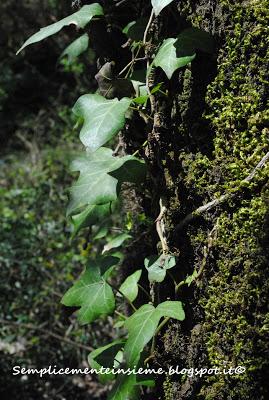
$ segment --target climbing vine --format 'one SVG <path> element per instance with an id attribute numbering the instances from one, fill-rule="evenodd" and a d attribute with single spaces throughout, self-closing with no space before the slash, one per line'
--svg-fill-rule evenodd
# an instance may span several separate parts
<path id="1" fill-rule="evenodd" d="M 122 185 L 127 181 L 140 186 L 145 181 L 147 174 L 148 138 L 133 154 L 120 156 L 108 146 L 124 127 L 127 119 L 140 118 L 146 121 L 149 132 L 154 130 L 157 118 L 154 106 L 156 96 L 169 97 L 169 93 L 163 82 L 154 82 L 153 76 L 157 68 L 161 68 L 169 80 L 176 70 L 187 65 L 195 58 L 197 50 L 209 53 L 213 51 L 213 41 L 209 34 L 194 27 L 183 30 L 177 37 L 167 37 L 160 43 L 154 38 L 152 26 L 155 19 L 174 0 L 151 0 L 152 10 L 147 18 L 142 17 L 135 21 L 131 20 L 122 30 L 127 40 L 126 44 L 130 49 L 131 58 L 117 76 L 112 73 L 116 62 L 105 62 L 95 77 L 99 87 L 97 93 L 83 94 L 74 105 L 73 111 L 78 120 L 77 125 L 80 129 L 80 139 L 86 151 L 77 156 L 71 164 L 71 170 L 80 172 L 78 179 L 70 190 L 70 200 L 67 209 L 67 214 L 73 226 L 73 237 L 81 230 L 98 224 L 102 230 L 102 223 L 114 210 L 121 192 Z M 176 265 L 176 257 L 170 252 L 165 236 L 164 216 L 166 211 L 165 202 L 160 198 L 160 213 L 156 220 L 156 228 L 161 244 L 161 250 L 159 254 L 148 256 L 143 264 L 148 273 L 149 291 L 139 284 L 143 270 L 139 269 L 126 278 L 119 287 L 115 287 L 113 277 L 114 271 L 121 261 L 122 255 L 116 250 L 132 237 L 125 232 L 115 235 L 104 247 L 103 252 L 90 261 L 81 276 L 61 299 L 64 305 L 78 307 L 77 317 L 80 324 L 88 324 L 103 316 L 115 313 L 118 317 L 117 328 L 122 328 L 118 339 L 90 353 L 88 360 L 91 367 L 97 370 L 101 368 L 118 368 L 133 369 L 147 364 L 154 349 L 155 338 L 166 322 L 171 318 L 181 321 L 185 318 L 182 302 L 168 299 L 157 305 L 154 296 L 154 284 L 163 282 L 170 269 Z M 107 17 L 101 5 L 96 3 L 82 6 L 78 11 L 67 17 L 42 29 L 27 40 L 19 51 L 58 32 L 65 26 L 75 25 L 80 32 L 78 38 L 65 49 L 61 56 L 70 62 L 87 50 L 91 42 L 91 38 L 86 30 L 93 20 L 101 20 L 108 24 Z M 133 374 L 116 375 L 111 373 L 101 377 L 102 381 L 115 380 L 109 399 L 114 400 L 139 398 L 139 386 L 154 386 L 154 380 Z M 140 290 L 145 292 L 149 301 L 137 309 L 134 303 Z M 175 284 L 175 294 L 183 284 L 190 285 L 196 276 L 195 272 L 183 281 Z M 120 304 L 123 300 L 129 304 L 129 314 L 123 314 Z M 150 354 L 147 350 L 148 343 L 152 342 Z M 120 1 L 114 5 L 119 7 L 124 2 Z M 95 236 L 103 238 L 106 232 Z"/>

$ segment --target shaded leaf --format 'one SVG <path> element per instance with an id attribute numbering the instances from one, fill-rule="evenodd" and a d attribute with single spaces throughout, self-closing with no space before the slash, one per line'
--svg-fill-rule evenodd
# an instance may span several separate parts
<path id="1" fill-rule="evenodd" d="M 108 100 L 97 94 L 87 94 L 80 97 L 73 108 L 75 115 L 83 118 L 84 123 L 80 133 L 80 138 L 83 144 L 92 152 L 96 150 L 112 138 L 123 128 L 125 121 L 125 114 L 131 102 L 129 98 L 124 98 L 119 101 L 118 99 Z"/>
<path id="2" fill-rule="evenodd" d="M 117 340 L 105 346 L 99 348 L 91 352 L 88 356 L 88 362 L 91 367 L 97 370 L 101 370 L 101 367 L 113 369 L 111 368 L 118 368 L 122 357 L 122 352 L 120 352 L 124 345 L 124 340 Z M 109 374 L 102 374 L 98 375 L 99 379 L 102 383 L 115 379 L 115 375 L 111 373 Z"/>
<path id="3" fill-rule="evenodd" d="M 17 54 L 23 50 L 27 46 L 40 41 L 48 37 L 57 33 L 65 26 L 73 24 L 80 28 L 84 28 L 90 21 L 94 16 L 98 16 L 103 15 L 103 10 L 100 4 L 96 3 L 84 6 L 76 12 L 69 16 L 61 20 L 46 27 L 42 28 L 36 33 L 29 38 L 18 51 Z"/>
<path id="4" fill-rule="evenodd" d="M 136 271 L 125 279 L 125 280 L 121 285 L 119 289 L 120 292 L 122 293 L 132 302 L 135 300 L 138 294 L 138 282 L 141 276 L 142 270 L 138 270 Z"/>
<path id="5" fill-rule="evenodd" d="M 111 207 L 110 203 L 106 203 L 108 204 L 100 205 L 91 205 L 87 206 L 85 210 L 80 213 L 76 215 L 71 216 L 71 221 L 73 225 L 73 229 L 72 236 L 73 237 L 82 229 L 97 223 L 101 221 L 103 221 L 104 218 L 110 214 Z"/>
<path id="6" fill-rule="evenodd" d="M 67 57 L 68 61 L 69 64 L 73 63 L 79 55 L 86 51 L 88 47 L 89 43 L 89 39 L 88 34 L 84 34 L 71 43 L 62 53 L 60 57 L 60 58 Z"/>
<path id="7" fill-rule="evenodd" d="M 145 18 L 140 18 L 136 21 L 133 21 L 127 24 L 127 25 L 123 30 L 122 32 L 126 34 L 127 37 L 133 40 L 138 42 L 143 40 L 144 32 L 146 28 L 147 24 L 147 19 Z"/>

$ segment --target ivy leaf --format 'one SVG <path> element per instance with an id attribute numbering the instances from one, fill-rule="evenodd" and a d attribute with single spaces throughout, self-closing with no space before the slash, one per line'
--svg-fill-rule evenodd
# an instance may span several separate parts
<path id="1" fill-rule="evenodd" d="M 42 28 L 36 33 L 29 38 L 18 51 L 17 54 L 23 50 L 27 46 L 40 41 L 48 37 L 57 33 L 65 26 L 73 24 L 80 28 L 84 28 L 90 21 L 94 16 L 98 16 L 103 15 L 103 10 L 100 4 L 96 3 L 84 6 L 79 10 L 71 15 L 61 20 L 46 27 Z"/>
<path id="2" fill-rule="evenodd" d="M 147 22 L 148 22 L 146 18 L 140 18 L 136 21 L 133 21 L 127 24 L 125 28 L 124 28 L 122 32 L 129 38 L 137 42 L 142 41 L 143 39 L 145 28 L 146 30 Z"/>
<path id="3" fill-rule="evenodd" d="M 74 160 L 71 165 L 71 169 L 74 171 L 80 171 L 80 175 L 75 185 L 70 188 L 70 202 L 68 206 L 67 213 L 69 215 L 73 214 L 88 205 L 100 205 L 108 203 L 117 199 L 120 183 L 118 184 L 118 179 L 110 174 L 111 172 L 120 168 L 125 163 L 131 160 L 136 162 L 139 170 L 142 161 L 131 155 L 123 157 L 113 157 L 113 151 L 110 149 L 102 147 L 93 153 L 87 153 L 82 155 Z M 125 181 L 128 181 L 128 176 L 126 176 Z M 136 173 L 134 169 L 132 173 Z M 84 216 L 86 219 L 86 211 Z"/>
<path id="4" fill-rule="evenodd" d="M 129 335 L 124 349 L 124 353 L 128 365 L 132 366 L 137 364 L 141 352 L 149 341 L 151 340 L 158 326 L 159 322 L 162 317 L 170 317 L 182 321 L 185 316 L 181 302 L 167 301 L 162 303 L 156 308 L 150 304 L 146 304 L 142 306 L 130 317 L 126 320 L 125 325 L 129 333 Z"/>
<path id="5" fill-rule="evenodd" d="M 185 280 L 185 282 L 188 286 L 189 287 L 193 281 L 197 278 L 198 274 L 198 273 L 195 269 L 192 275 L 188 275 Z"/>
<path id="6" fill-rule="evenodd" d="M 140 354 L 143 349 L 146 345 L 152 338 L 157 328 L 160 318 L 159 312 L 157 314 L 154 306 L 150 304 L 144 304 L 130 317 L 126 320 L 125 325 L 129 333 L 128 339 L 125 346 L 124 352 L 126 356 L 127 363 L 132 366 L 137 364 Z"/>
<path id="7" fill-rule="evenodd" d="M 136 376 L 135 374 L 132 374 L 128 375 L 121 375 L 118 377 L 112 390 L 108 397 L 108 400 L 138 400 L 140 396 L 139 395 L 140 391 L 138 386 L 136 384 Z"/>
<path id="8" fill-rule="evenodd" d="M 162 255 L 160 256 L 152 256 L 148 258 L 145 259 L 145 266 L 148 271 L 148 278 L 150 282 L 162 282 L 165 278 L 166 274 L 166 270 L 171 268 L 175 266 L 176 264 L 176 258 L 170 255 Z"/>
<path id="9" fill-rule="evenodd" d="M 115 300 L 113 292 L 110 286 L 105 282 L 105 273 L 117 263 L 118 259 L 115 257 L 110 257 L 108 258 L 100 258 L 88 265 L 79 280 L 66 292 L 61 301 L 61 303 L 67 306 L 74 306 L 81 307 L 77 315 L 79 323 L 84 324 L 89 323 L 101 316 L 110 314 L 114 311 L 115 305 Z M 103 275 L 100 275 L 102 271 Z"/>
<path id="10" fill-rule="evenodd" d="M 164 8 L 172 2 L 174 0 L 151 0 L 152 5 L 154 10 L 155 15 L 158 16 L 162 10 Z"/>
<path id="11" fill-rule="evenodd" d="M 185 313 L 183 309 L 182 303 L 179 301 L 166 301 L 162 303 L 161 303 L 157 306 L 156 311 L 159 312 L 161 317 L 168 317 L 176 319 L 182 321 L 185 319 Z"/>
<path id="12" fill-rule="evenodd" d="M 177 39 L 173 38 L 169 38 L 164 41 L 159 50 L 154 60 L 153 61 L 152 66 L 161 67 L 166 74 L 170 80 L 173 74 L 178 68 L 183 67 L 192 61 L 195 57 L 195 53 L 192 48 L 188 51 L 186 51 L 184 55 L 178 57 L 177 52 L 176 45 Z"/>
<path id="13" fill-rule="evenodd" d="M 110 240 L 110 242 L 105 245 L 103 249 L 102 254 L 103 254 L 106 252 L 111 250 L 112 249 L 120 247 L 126 240 L 132 237 L 131 235 L 124 233 L 123 233 L 119 235 Z"/>
<path id="14" fill-rule="evenodd" d="M 71 216 L 71 221 L 73 225 L 72 239 L 73 238 L 74 238 L 77 233 L 82 229 L 102 221 L 104 220 L 104 218 L 110 214 L 111 206 L 110 202 L 106 204 L 102 205 L 91 205 L 87 206 L 85 210 L 80 213 L 76 215 Z"/>
<path id="15" fill-rule="evenodd" d="M 215 48 L 215 44 L 212 35 L 205 31 L 195 27 L 191 27 L 184 30 L 178 35 L 176 45 L 178 56 L 181 52 L 183 53 L 189 51 L 189 52 L 197 50 L 200 50 L 206 53 L 213 53 Z"/>
<path id="16" fill-rule="evenodd" d="M 89 39 L 88 34 L 85 33 L 85 34 L 81 36 L 71 43 L 62 53 L 60 57 L 61 58 L 67 56 L 68 62 L 68 64 L 72 64 L 76 59 L 77 57 L 87 50 L 89 43 Z"/>
<path id="17" fill-rule="evenodd" d="M 132 302 L 135 300 L 138 294 L 138 282 L 141 276 L 142 270 L 138 270 L 136 271 L 125 279 L 125 280 L 121 285 L 119 289 L 120 292 L 122 293 Z"/>
<path id="18" fill-rule="evenodd" d="M 109 100 L 97 94 L 87 94 L 80 97 L 73 108 L 73 111 L 77 117 L 83 117 L 84 123 L 80 133 L 80 138 L 83 144 L 92 152 L 96 150 L 112 138 L 123 128 L 125 121 L 125 114 L 131 102 L 131 99 L 127 98 Z"/>
<path id="19" fill-rule="evenodd" d="M 122 354 L 121 350 L 124 345 L 124 340 L 117 340 L 105 346 L 99 348 L 91 352 L 88 357 L 88 362 L 90 366 L 98 371 L 103 367 L 112 369 L 113 368 L 118 368 L 120 363 L 122 360 Z M 99 380 L 104 383 L 115 378 L 115 374 L 109 373 L 111 374 L 105 374 L 99 375 Z"/>

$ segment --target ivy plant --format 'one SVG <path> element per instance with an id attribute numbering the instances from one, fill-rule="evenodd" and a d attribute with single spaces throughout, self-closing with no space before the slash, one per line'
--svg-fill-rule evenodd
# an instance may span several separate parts
<path id="1" fill-rule="evenodd" d="M 153 37 L 150 30 L 152 22 L 174 0 L 151 0 L 152 10 L 148 20 L 144 17 L 135 21 L 131 20 L 121 31 L 126 35 L 132 58 L 117 76 L 113 76 L 114 61 L 103 65 L 95 76 L 100 89 L 96 92 L 82 95 L 73 107 L 73 112 L 77 116 L 80 129 L 80 139 L 86 150 L 75 157 L 71 165 L 71 170 L 80 172 L 75 184 L 69 189 L 70 199 L 66 214 L 73 226 L 73 237 L 81 230 L 99 224 L 100 229 L 95 236 L 95 240 L 104 239 L 108 231 L 102 224 L 114 209 L 121 192 L 123 182 L 141 185 L 146 178 L 147 170 L 143 156 L 147 141 L 132 154 L 120 156 L 115 154 L 112 148 L 116 137 L 124 127 L 127 120 L 134 117 L 141 118 L 148 123 L 154 120 L 151 107 L 151 101 L 154 96 L 166 95 L 165 79 L 171 79 L 176 70 L 186 66 L 194 60 L 197 50 L 209 53 L 213 51 L 213 41 L 209 34 L 194 27 L 187 28 L 176 37 L 167 37 L 158 43 L 154 43 L 154 52 L 148 50 L 152 48 Z M 140 365 L 147 365 L 148 343 L 152 343 L 150 356 L 154 350 L 155 338 L 170 318 L 180 321 L 184 321 L 185 315 L 182 302 L 168 299 L 157 304 L 154 295 L 154 283 L 160 284 L 165 280 L 169 270 L 176 266 L 176 258 L 170 252 L 163 234 L 162 222 L 165 209 L 160 200 L 161 213 L 155 222 L 162 246 L 162 251 L 158 254 L 146 257 L 144 266 L 139 266 L 115 288 L 115 271 L 122 260 L 116 250 L 133 239 L 130 232 L 124 232 L 109 238 L 101 253 L 93 260 L 89 261 L 83 273 L 62 298 L 62 303 L 67 306 L 77 307 L 77 319 L 82 324 L 88 324 L 99 318 L 113 314 L 119 316 L 114 328 L 120 333 L 118 339 L 95 350 L 88 357 L 89 364 L 98 370 L 102 367 L 111 368 L 133 368 Z M 61 31 L 66 25 L 75 25 L 78 30 L 78 38 L 74 41 L 62 52 L 61 57 L 66 57 L 71 62 L 87 49 L 92 40 L 87 31 L 83 32 L 93 19 L 101 19 L 108 24 L 110 20 L 99 3 L 84 6 L 71 15 L 42 29 L 27 40 L 20 49 L 19 52 L 27 47 Z M 134 374 L 116 376 L 112 373 L 105 376 L 100 376 L 102 383 L 108 380 L 115 381 L 108 398 L 112 400 L 140 399 L 140 386 L 152 387 L 155 383 L 150 379 L 140 379 Z M 149 78 L 158 67 L 167 75 L 152 86 L 149 82 Z M 183 284 L 190 285 L 198 274 L 195 272 L 177 285 L 176 290 Z M 149 301 L 144 304 L 138 303 L 138 310 L 136 304 L 140 291 L 145 292 Z M 140 284 L 143 268 L 147 271 L 148 279 L 147 289 Z M 121 302 L 128 302 L 130 312 L 122 314 Z M 140 69 L 143 62 L 145 69 Z M 119 94 L 113 98 L 113 93 Z M 135 66 L 139 62 L 139 69 Z"/>

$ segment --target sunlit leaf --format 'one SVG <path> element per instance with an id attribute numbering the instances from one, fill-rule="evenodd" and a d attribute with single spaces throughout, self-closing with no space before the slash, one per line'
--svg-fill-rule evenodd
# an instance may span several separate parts
<path id="1" fill-rule="evenodd" d="M 125 121 L 125 114 L 132 100 L 128 98 L 109 100 L 97 94 L 87 94 L 80 97 L 77 101 L 73 109 L 76 116 L 83 118 L 84 122 L 80 134 L 80 138 L 83 144 L 92 152 L 96 150 L 112 138 L 123 128 Z"/>
<path id="2" fill-rule="evenodd" d="M 113 387 L 111 392 L 108 396 L 108 400 L 137 400 L 141 397 L 139 395 L 140 391 L 139 388 L 136 384 L 136 375 L 132 374 L 128 375 L 120 375 L 117 379 L 114 386 Z"/>
<path id="3" fill-rule="evenodd" d="M 104 253 L 111 250 L 112 249 L 120 247 L 126 240 L 132 237 L 131 235 L 124 233 L 118 235 L 109 241 L 104 247 L 102 253 Z"/>
<path id="4" fill-rule="evenodd" d="M 158 16 L 162 10 L 164 8 L 172 2 L 174 0 L 151 0 L 152 5 L 154 10 L 155 15 Z"/>
<path id="5" fill-rule="evenodd" d="M 85 271 L 76 283 L 66 292 L 61 301 L 65 306 L 76 306 L 80 308 L 77 314 L 78 320 L 81 324 L 89 323 L 103 315 L 111 314 L 114 310 L 115 306 L 115 300 L 113 292 L 110 286 L 106 283 L 105 276 L 106 272 L 116 264 L 118 263 L 118 259 L 115 257 L 110 257 L 108 258 L 99 258 L 95 261 L 91 261 L 91 264 L 87 266 Z"/>
<path id="6" fill-rule="evenodd" d="M 178 68 L 183 67 L 189 63 L 195 58 L 195 54 L 192 50 L 187 54 L 183 56 L 177 57 L 177 50 L 175 44 L 178 40 L 174 38 L 169 38 L 164 41 L 157 54 L 154 60 L 152 65 L 162 68 L 170 80 L 173 74 Z"/>
<path id="7" fill-rule="evenodd" d="M 150 282 L 162 282 L 165 278 L 166 274 L 166 270 L 171 268 L 175 266 L 176 264 L 176 260 L 174 256 L 161 254 L 163 255 L 159 256 L 152 256 L 148 258 L 145 259 L 145 266 L 148 271 L 148 278 Z"/>
<path id="8" fill-rule="evenodd" d="M 132 161 L 132 165 L 136 162 L 139 173 L 143 162 L 132 155 L 121 157 L 114 157 L 111 149 L 102 147 L 93 153 L 84 153 L 73 161 L 70 168 L 74 171 L 79 171 L 80 175 L 76 183 L 70 188 L 70 201 L 67 212 L 70 215 L 82 210 L 81 209 L 88 205 L 102 205 L 116 200 L 122 179 L 128 181 L 129 177 L 127 172 L 125 178 L 121 173 L 120 176 L 121 180 L 118 185 L 118 179 L 110 174 L 112 171 L 117 170 L 127 162 Z M 133 174 L 135 173 L 135 168 L 132 168 Z M 86 210 L 84 215 L 86 218 Z"/>
<path id="9" fill-rule="evenodd" d="M 132 302 L 135 300 L 138 294 L 138 282 L 141 276 L 142 270 L 138 270 L 134 272 L 134 273 L 127 277 L 118 290 L 122 293 Z"/>
<path id="10" fill-rule="evenodd" d="M 185 316 L 183 311 L 181 302 L 167 301 L 157 306 L 157 308 L 150 304 L 145 304 L 138 309 L 133 315 L 126 320 L 125 325 L 129 333 L 129 335 L 124 349 L 124 353 L 128 365 L 134 365 L 138 362 L 141 352 L 154 335 L 160 320 L 163 317 L 170 317 L 179 320 L 183 320 Z"/>
<path id="11" fill-rule="evenodd" d="M 46 27 L 42 28 L 36 33 L 29 38 L 18 51 L 17 54 L 21 51 L 27 46 L 40 41 L 48 37 L 57 33 L 65 26 L 73 24 L 80 28 L 84 28 L 90 21 L 94 16 L 98 16 L 103 15 L 103 10 L 100 4 L 96 3 L 84 6 L 76 12 L 69 16 L 61 20 Z"/>

